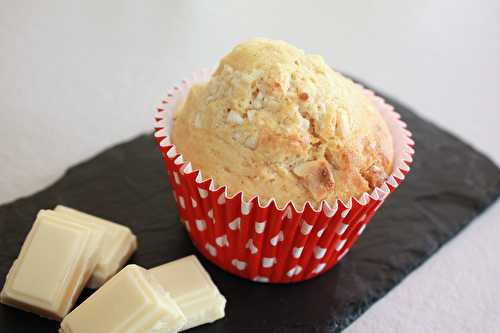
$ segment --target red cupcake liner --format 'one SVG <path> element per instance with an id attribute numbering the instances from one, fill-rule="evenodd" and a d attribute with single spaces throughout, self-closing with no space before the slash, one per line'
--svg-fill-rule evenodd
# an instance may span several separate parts
<path id="1" fill-rule="evenodd" d="M 393 172 L 383 185 L 371 192 L 345 202 L 338 200 L 333 207 L 323 200 L 317 209 L 309 202 L 298 208 L 291 201 L 281 210 L 273 199 L 263 204 L 258 196 L 246 202 L 241 192 L 229 197 L 226 186 L 216 188 L 213 179 L 203 177 L 200 170 L 192 170 L 191 164 L 183 159 L 169 139 L 169 135 L 172 128 L 172 116 L 179 101 L 183 100 L 192 84 L 207 81 L 210 77 L 210 71 L 205 70 L 194 74 L 191 79 L 183 81 L 169 92 L 167 97 L 157 109 L 155 115 L 155 139 L 162 155 L 181 219 L 193 243 L 206 258 L 221 268 L 235 275 L 258 282 L 287 283 L 310 279 L 330 269 L 344 257 L 389 194 L 397 188 L 410 170 L 414 143 L 406 126 L 394 109 L 371 91 L 361 87 L 383 116 L 393 136 L 395 156 Z"/>

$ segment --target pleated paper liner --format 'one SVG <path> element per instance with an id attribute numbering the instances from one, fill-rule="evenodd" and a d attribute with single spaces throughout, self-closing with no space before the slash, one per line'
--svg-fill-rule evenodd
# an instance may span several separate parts
<path id="1" fill-rule="evenodd" d="M 183 159 L 169 139 L 172 126 L 172 116 L 179 101 L 183 100 L 192 84 L 207 81 L 210 77 L 210 71 L 205 70 L 194 74 L 191 79 L 182 81 L 180 85 L 174 87 L 155 112 L 155 138 L 162 155 L 181 219 L 193 243 L 204 256 L 219 267 L 238 276 L 258 282 L 287 283 L 309 279 L 330 269 L 346 255 L 388 195 L 396 189 L 410 170 L 414 143 L 405 124 L 393 108 L 369 90 L 362 88 L 386 121 L 393 137 L 395 155 L 393 172 L 383 185 L 370 193 L 364 193 L 359 199 L 353 198 L 346 203 L 340 200 L 332 207 L 323 201 L 317 210 L 308 202 L 302 207 L 296 207 L 291 201 L 281 210 L 273 199 L 263 204 L 258 196 L 246 202 L 241 192 L 230 197 L 225 186 L 215 188 L 213 179 L 203 177 L 201 171 L 192 169 L 191 164 Z"/>

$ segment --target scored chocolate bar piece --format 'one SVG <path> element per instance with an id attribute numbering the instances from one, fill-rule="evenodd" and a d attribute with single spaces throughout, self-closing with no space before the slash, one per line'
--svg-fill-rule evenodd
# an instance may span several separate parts
<path id="1" fill-rule="evenodd" d="M 18 257 L 14 262 L 7 276 L 5 284 L 0 294 L 0 302 L 21 309 L 49 318 L 59 320 L 63 318 L 73 306 L 81 291 L 89 279 L 97 263 L 97 250 L 102 240 L 102 232 L 97 228 L 86 226 L 64 219 L 60 219 L 54 212 L 41 210 L 38 215 L 22 247 Z"/>
<path id="2" fill-rule="evenodd" d="M 170 333 L 177 332 L 186 324 L 186 319 L 175 302 L 148 271 L 136 265 L 128 265 L 108 281 L 91 296 L 65 317 L 61 324 L 60 333 Z"/>
<path id="3" fill-rule="evenodd" d="M 181 259 L 167 263 L 149 270 L 156 279 L 171 296 L 179 306 L 188 321 L 181 329 L 184 330 L 204 324 L 213 322 L 218 319 L 223 318 L 226 300 L 212 281 L 209 275 L 194 255 L 190 255 Z"/>
<path id="4" fill-rule="evenodd" d="M 103 242 L 98 252 L 98 259 L 97 266 L 91 277 L 87 285 L 88 288 L 98 288 L 124 266 L 127 261 L 137 248 L 137 238 L 128 227 L 70 208 L 59 205 L 53 210 L 62 217 L 63 217 L 85 225 L 91 225 L 104 230 Z"/>

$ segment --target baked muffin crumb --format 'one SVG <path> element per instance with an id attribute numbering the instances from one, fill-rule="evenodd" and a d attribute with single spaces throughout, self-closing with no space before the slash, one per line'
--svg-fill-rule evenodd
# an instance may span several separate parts
<path id="1" fill-rule="evenodd" d="M 332 204 L 338 199 L 348 200 L 381 185 L 391 171 L 393 155 L 392 138 L 384 121 L 360 88 L 351 81 L 328 67 L 320 56 L 310 55 L 284 42 L 259 38 L 240 44 L 224 57 L 209 82 L 192 87 L 182 107 L 175 115 L 172 138 L 180 153 L 206 176 L 213 178 L 217 183 L 226 185 L 231 194 L 242 191 L 247 199 L 257 195 L 265 199 L 275 198 L 280 207 L 290 201 L 300 206 L 308 200 L 315 206 L 324 199 Z"/>

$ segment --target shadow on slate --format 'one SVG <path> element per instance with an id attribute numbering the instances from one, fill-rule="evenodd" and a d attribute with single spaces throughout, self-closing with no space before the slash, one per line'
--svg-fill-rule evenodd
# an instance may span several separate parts
<path id="1" fill-rule="evenodd" d="M 411 173 L 401 187 L 387 200 L 352 250 L 340 264 L 330 271 L 312 280 L 292 285 L 268 285 L 249 282 L 227 274 L 202 258 L 202 262 L 228 300 L 225 319 L 189 331 L 198 332 L 337 332 L 346 327 L 465 226 L 497 198 L 500 192 L 500 171 L 489 159 L 455 137 L 421 118 L 393 99 L 387 98 L 408 124 L 414 135 L 417 151 Z M 151 135 L 142 135 L 130 141 L 108 149 L 91 160 L 73 167 L 58 182 L 41 192 L 0 207 L 0 286 L 4 281 L 5 277 L 23 242 L 39 210 L 63 204 L 128 225 L 138 235 L 139 249 L 130 261 L 149 268 L 196 252 L 180 224 L 161 158 Z M 56 332 L 58 323 L 40 318 L 34 315 L 0 305 L 0 331 L 12 333 L 21 332 Z M 85 290 L 79 301 L 89 296 L 91 291 Z"/>

